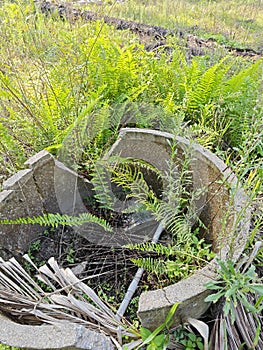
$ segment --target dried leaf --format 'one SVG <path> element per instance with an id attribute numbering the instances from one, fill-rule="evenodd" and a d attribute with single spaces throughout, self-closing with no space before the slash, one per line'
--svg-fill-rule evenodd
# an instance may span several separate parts
<path id="1" fill-rule="evenodd" d="M 209 332 L 209 328 L 207 324 L 199 320 L 193 318 L 189 318 L 188 317 L 187 322 L 197 330 L 204 340 L 204 350 L 208 350 L 208 346 Z"/>

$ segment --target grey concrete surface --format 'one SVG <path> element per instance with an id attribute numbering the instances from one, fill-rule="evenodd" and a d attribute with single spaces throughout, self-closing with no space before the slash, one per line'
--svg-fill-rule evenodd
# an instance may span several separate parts
<path id="1" fill-rule="evenodd" d="M 90 194 L 90 186 L 73 171 L 54 159 L 52 155 L 45 151 L 41 151 L 29 159 L 25 164 L 29 169 L 21 170 L 3 183 L 4 190 L 0 193 L 0 219 L 14 219 L 22 217 L 36 216 L 49 212 L 58 212 L 68 214 L 76 214 L 86 211 L 82 199 Z M 73 350 L 87 349 L 92 350 L 104 349 L 111 350 L 116 349 L 109 337 L 101 333 L 89 330 L 79 325 L 66 323 L 65 324 L 34 326 L 17 324 L 0 313 L 0 343 L 20 348 L 40 350 L 58 350 L 62 349 Z M 6 259 L 26 252 L 31 242 L 45 229 L 37 225 L 0 225 L 0 256 Z"/>
<path id="2" fill-rule="evenodd" d="M 115 348 L 110 338 L 103 334 L 87 329 L 80 325 L 67 323 L 63 324 L 50 325 L 32 326 L 22 325 L 11 321 L 2 317 L 0 320 L 0 343 L 15 347 L 26 349 L 51 350 L 79 350 L 83 349 L 90 350 L 114 350 Z"/>

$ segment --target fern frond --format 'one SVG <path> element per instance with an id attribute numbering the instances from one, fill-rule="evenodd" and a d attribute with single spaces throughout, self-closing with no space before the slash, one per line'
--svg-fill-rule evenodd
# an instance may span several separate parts
<path id="1" fill-rule="evenodd" d="M 169 279 L 180 279 L 184 278 L 214 257 L 214 254 L 209 251 L 209 245 L 205 244 L 203 240 L 198 241 L 197 243 L 191 242 L 186 242 L 183 240 L 180 242 L 176 242 L 173 246 L 171 245 L 165 246 L 161 244 L 149 243 L 145 243 L 134 245 L 128 245 L 125 247 L 145 252 L 156 253 L 160 257 L 150 257 L 131 259 L 134 264 L 145 269 L 147 272 L 154 273 L 157 277 L 165 273 Z"/>
<path id="2" fill-rule="evenodd" d="M 149 242 L 146 242 L 142 243 L 133 245 L 131 244 L 124 246 L 127 248 L 133 250 L 141 251 L 146 252 L 153 252 L 159 255 L 162 255 L 168 257 L 174 254 L 174 248 L 171 246 L 170 245 L 166 246 L 162 244 L 158 243 Z"/>
<path id="3" fill-rule="evenodd" d="M 186 105 L 186 109 L 190 111 L 193 110 L 197 110 L 209 103 L 213 95 L 216 95 L 216 91 L 220 89 L 222 85 L 222 81 L 225 77 L 226 73 L 231 69 L 232 63 L 226 63 L 227 56 L 221 60 L 208 69 L 201 75 L 199 75 L 194 72 L 192 72 L 195 78 L 190 88 L 186 87 L 186 97 L 187 97 L 185 101 Z M 194 66 L 193 64 L 193 69 L 195 68 L 199 74 L 199 69 L 198 65 Z"/>
<path id="4" fill-rule="evenodd" d="M 190 232 L 190 225 L 184 215 L 182 215 L 182 208 L 188 204 L 188 198 L 190 198 L 187 188 L 191 186 L 192 182 L 192 172 L 189 170 L 190 156 L 186 154 L 181 164 L 175 164 L 174 160 L 176 149 L 175 145 L 171 144 L 172 154 L 170 161 L 168 163 L 168 170 L 162 173 L 158 170 L 147 163 L 132 159 L 112 158 L 109 164 L 109 171 L 113 174 L 111 181 L 128 191 L 127 198 L 134 198 L 137 202 L 131 209 L 135 211 L 143 208 L 147 211 L 151 211 L 155 217 L 157 221 L 161 222 L 164 228 L 168 229 L 173 235 L 183 236 Z M 143 169 L 154 171 L 158 179 L 166 185 L 162 195 L 163 199 L 159 199 L 154 192 L 149 186 L 144 177 Z"/>
<path id="5" fill-rule="evenodd" d="M 111 169 L 112 175 L 113 175 L 112 180 L 116 185 L 120 186 L 129 191 L 128 198 L 135 198 L 139 201 L 144 203 L 148 197 L 150 190 L 147 183 L 144 178 L 143 174 L 138 167 L 131 167 L 129 163 L 121 163 L 116 167 Z"/>
<path id="6" fill-rule="evenodd" d="M 119 166 L 126 165 L 126 166 L 130 166 L 131 169 L 137 168 L 139 170 L 151 171 L 152 172 L 159 178 L 161 177 L 161 171 L 151 164 L 141 159 L 135 158 L 126 158 L 115 155 L 109 157 L 106 162 L 105 165 L 106 167 L 108 164 L 108 170 L 111 171 L 111 169 L 115 169 Z"/>
<path id="7" fill-rule="evenodd" d="M 92 174 L 91 172 L 93 188 L 96 194 L 94 196 L 102 207 L 112 209 L 114 201 L 114 195 L 112 191 L 111 184 L 113 183 L 127 191 L 126 198 L 135 198 L 139 201 L 145 201 L 149 191 L 150 191 L 146 181 L 144 179 L 143 170 L 148 171 L 152 171 L 158 175 L 155 176 L 159 177 L 160 175 L 157 169 L 151 165 L 139 159 L 124 158 L 117 156 L 111 156 L 111 157 L 97 161 L 95 165 L 94 164 Z"/>
<path id="8" fill-rule="evenodd" d="M 59 225 L 66 226 L 74 227 L 79 226 L 85 223 L 95 223 L 101 226 L 108 231 L 112 231 L 111 226 L 103 219 L 97 217 L 89 213 L 83 213 L 76 216 L 72 216 L 64 214 L 54 213 L 49 213 L 41 216 L 29 217 L 20 218 L 14 219 L 1 219 L 0 224 L 9 225 L 26 224 L 24 225 L 31 224 L 37 224 L 41 226 L 49 226 L 55 228 L 59 226 Z"/>
<path id="9" fill-rule="evenodd" d="M 114 203 L 114 199 L 110 184 L 109 172 L 105 169 L 103 162 L 97 162 L 94 166 L 93 171 L 91 174 L 92 178 L 91 182 L 93 185 L 93 191 L 95 192 L 94 196 L 100 205 L 100 207 L 111 209 L 112 209 L 113 203 Z"/>
<path id="10" fill-rule="evenodd" d="M 262 64 L 262 62 L 260 59 L 251 65 L 249 65 L 246 69 L 242 69 L 241 71 L 234 75 L 229 79 L 228 79 L 222 87 L 222 90 L 226 98 L 228 94 L 233 95 L 238 93 L 238 94 L 242 93 L 242 92 L 240 88 L 241 86 L 247 83 L 247 80 L 252 80 L 252 79 L 257 77 L 259 73 L 259 69 Z"/>
<path id="11" fill-rule="evenodd" d="M 143 258 L 131 259 L 131 260 L 134 264 L 140 268 L 144 268 L 147 271 L 155 274 L 158 275 L 164 274 L 166 272 L 165 263 L 162 259 L 157 259 L 149 257 L 145 258 Z"/>
<path id="12" fill-rule="evenodd" d="M 162 201 L 157 207 L 156 205 L 156 210 L 154 213 L 155 216 L 157 221 L 161 221 L 162 225 L 173 234 L 173 235 L 178 233 L 179 232 L 188 232 L 189 230 L 189 225 L 186 220 L 184 216 L 179 211 L 179 210 L 171 206 L 169 203 Z"/>

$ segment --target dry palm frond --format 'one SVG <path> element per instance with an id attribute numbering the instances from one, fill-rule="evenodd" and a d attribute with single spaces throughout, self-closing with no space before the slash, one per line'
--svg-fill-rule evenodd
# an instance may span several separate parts
<path id="1" fill-rule="evenodd" d="M 35 324 L 48 323 L 52 324 L 62 322 L 72 322 L 80 324 L 90 329 L 104 332 L 109 335 L 118 338 L 120 333 L 134 337 L 134 333 L 128 331 L 129 325 L 122 322 L 117 318 L 111 308 L 102 301 L 92 289 L 76 277 L 69 268 L 64 269 L 59 267 L 54 258 L 50 258 L 46 264 L 39 268 L 36 267 L 28 255 L 23 256 L 38 272 L 37 278 L 45 285 L 45 288 L 49 288 L 50 292 L 47 292 L 42 289 L 17 261 L 13 257 L 8 261 L 0 260 L 0 310 L 13 317 L 20 322 L 33 325 Z"/>
<path id="2" fill-rule="evenodd" d="M 262 296 L 259 296 L 252 288 L 252 292 L 249 290 L 246 294 L 247 303 L 251 306 L 251 310 L 257 305 L 258 312 L 249 311 L 247 305 L 242 303 L 239 299 L 235 308 L 233 302 L 231 302 L 232 307 L 235 311 L 234 323 L 230 314 L 226 315 L 224 313 L 222 305 L 214 323 L 210 338 L 210 349 L 225 350 L 233 350 L 246 349 L 263 350 L 263 324 L 262 307 L 258 307 L 261 302 L 262 304 Z M 243 274 L 251 265 L 253 260 L 256 256 L 258 251 L 262 244 L 262 242 L 256 242 L 253 250 L 250 256 L 239 263 L 238 268 L 244 266 L 242 270 Z"/>
<path id="3" fill-rule="evenodd" d="M 239 302 L 236 308 L 236 319 L 234 324 L 231 323 L 231 316 L 224 316 L 223 310 L 219 313 L 217 319 L 214 324 L 210 339 L 210 349 L 225 350 L 225 349 L 232 350 L 238 350 L 242 348 L 249 348 L 257 350 L 263 349 L 263 320 L 262 316 L 247 312 L 243 305 Z M 255 300 L 253 300 L 254 295 L 250 294 L 249 297 L 251 304 L 255 304 Z"/>

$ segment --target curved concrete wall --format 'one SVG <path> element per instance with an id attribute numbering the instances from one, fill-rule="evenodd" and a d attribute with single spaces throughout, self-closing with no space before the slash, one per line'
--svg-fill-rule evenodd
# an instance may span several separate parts
<path id="1" fill-rule="evenodd" d="M 117 154 L 121 156 L 141 159 L 164 171 L 171 156 L 171 148 L 168 141 L 175 142 L 178 157 L 184 158 L 184 154 L 190 155 L 190 168 L 193 176 L 192 180 L 195 189 L 207 189 L 196 202 L 196 209 L 207 228 L 205 235 L 206 241 L 211 242 L 214 250 L 222 260 L 230 259 L 237 260 L 243 250 L 248 237 L 250 224 L 250 210 L 247 197 L 239 185 L 236 177 L 223 161 L 206 149 L 183 138 L 168 133 L 152 130 L 128 128 L 121 130 L 119 138 L 113 146 L 109 154 Z M 206 311 L 209 305 L 203 301 L 209 292 L 205 289 L 204 284 L 216 276 L 217 265 L 215 260 L 189 277 L 175 284 L 162 289 L 143 293 L 140 297 L 138 314 L 143 326 L 152 330 L 163 323 L 172 305 L 177 302 L 181 302 L 174 317 L 175 324 L 180 324 L 189 317 L 198 318 Z"/>

